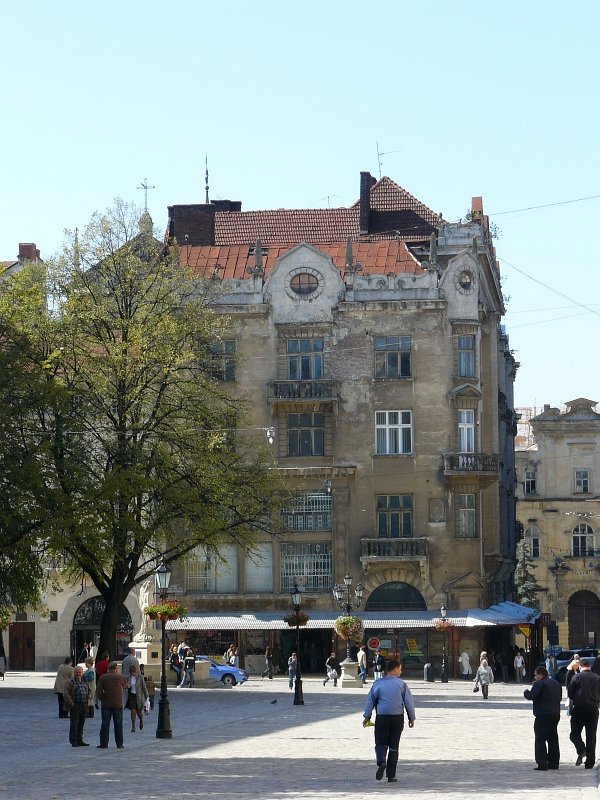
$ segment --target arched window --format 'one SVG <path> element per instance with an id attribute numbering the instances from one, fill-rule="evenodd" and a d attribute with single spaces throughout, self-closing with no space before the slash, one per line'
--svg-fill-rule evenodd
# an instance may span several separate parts
<path id="1" fill-rule="evenodd" d="M 408 584 L 401 582 L 391 582 L 382 585 L 373 591 L 368 600 L 365 610 L 370 611 L 422 610 L 426 610 L 427 607 L 424 599 L 418 590 L 414 587 Z"/>
<path id="2" fill-rule="evenodd" d="M 572 555 L 575 557 L 584 557 L 590 555 L 594 555 L 594 532 L 591 526 L 585 523 L 580 523 L 573 529 L 572 538 Z"/>
<path id="3" fill-rule="evenodd" d="M 540 554 L 540 532 L 538 526 L 530 526 L 525 530 L 524 537 L 525 541 L 528 545 L 529 555 L 533 558 L 539 558 Z"/>

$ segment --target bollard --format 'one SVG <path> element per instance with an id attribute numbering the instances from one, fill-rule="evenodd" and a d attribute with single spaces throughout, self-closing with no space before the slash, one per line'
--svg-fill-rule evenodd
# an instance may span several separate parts
<path id="1" fill-rule="evenodd" d="M 424 666 L 424 681 L 429 682 L 434 682 L 434 677 L 432 664 L 428 661 Z"/>

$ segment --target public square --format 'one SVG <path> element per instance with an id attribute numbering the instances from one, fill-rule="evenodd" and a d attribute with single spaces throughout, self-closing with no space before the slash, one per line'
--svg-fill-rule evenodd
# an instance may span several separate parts
<path id="1" fill-rule="evenodd" d="M 568 739 L 569 725 L 564 711 L 560 724 L 561 764 L 559 772 L 534 772 L 532 704 L 522 698 L 523 685 L 493 684 L 488 702 L 472 692 L 472 683 L 454 681 L 446 684 L 409 680 L 418 710 L 415 729 L 406 728 L 401 740 L 397 785 L 375 781 L 372 728 L 362 729 L 361 716 L 366 689 L 335 688 L 312 676 L 304 681 L 304 706 L 295 706 L 285 676 L 270 681 L 253 677 L 244 685 L 229 689 L 169 689 L 173 740 L 156 739 L 157 706 L 147 718 L 143 732 L 130 733 L 127 712 L 124 721 L 125 749 L 117 752 L 112 734 L 108 750 L 97 750 L 100 718 L 86 720 L 84 739 L 92 746 L 72 749 L 68 741 L 68 722 L 58 718 L 56 699 L 52 692 L 54 673 L 8 673 L 0 686 L 0 784 L 5 800 L 75 800 L 89 796 L 112 800 L 176 798 L 347 798 L 392 794 L 424 800 L 441 796 L 455 800 L 479 797 L 572 800 L 597 796 L 597 771 L 574 767 L 575 751 Z"/>

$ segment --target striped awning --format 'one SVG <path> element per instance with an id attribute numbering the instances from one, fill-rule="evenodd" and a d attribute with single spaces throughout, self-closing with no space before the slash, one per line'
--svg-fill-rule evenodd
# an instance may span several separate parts
<path id="1" fill-rule="evenodd" d="M 210 613 L 192 612 L 184 619 L 173 620 L 166 623 L 167 631 L 185 630 L 284 630 L 289 628 L 283 618 L 291 612 L 288 608 L 279 611 L 248 613 Z M 498 625 L 511 626 L 533 622 L 539 615 L 540 611 L 513 603 L 502 603 L 486 609 L 470 609 L 448 612 L 447 618 L 453 626 L 463 628 L 485 627 Z M 407 611 L 381 612 L 355 612 L 355 616 L 362 619 L 365 630 L 386 628 L 399 629 L 434 628 L 440 615 L 438 611 Z M 341 615 L 339 611 L 308 611 L 309 621 L 305 627 L 309 629 L 333 629 L 335 619 Z"/>

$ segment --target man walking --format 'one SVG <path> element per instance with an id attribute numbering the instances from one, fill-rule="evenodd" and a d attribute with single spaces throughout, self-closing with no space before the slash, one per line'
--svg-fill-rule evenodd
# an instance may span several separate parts
<path id="1" fill-rule="evenodd" d="M 135 655 L 135 648 L 129 647 L 128 650 L 128 655 L 123 659 L 121 667 L 121 673 L 128 679 L 130 675 L 130 669 L 133 664 L 139 672 L 139 661 Z"/>
<path id="2" fill-rule="evenodd" d="M 576 766 L 581 765 L 585 756 L 585 769 L 592 769 L 595 763 L 596 735 L 599 715 L 600 697 L 600 677 L 591 671 L 590 662 L 583 657 L 579 663 L 579 672 L 575 673 L 569 684 L 567 692 L 570 699 L 573 703 L 573 708 L 570 719 L 571 723 L 570 739 L 573 743 L 577 752 Z M 581 734 L 584 727 L 586 740 L 584 744 Z"/>
<path id="3" fill-rule="evenodd" d="M 400 677 L 402 667 L 398 659 L 391 659 L 388 664 L 386 676 L 374 682 L 368 694 L 363 715 L 363 726 L 368 723 L 375 707 L 377 712 L 375 724 L 375 752 L 377 764 L 376 780 L 382 780 L 385 771 L 389 782 L 397 782 L 396 771 L 400 738 L 404 727 L 404 709 L 407 713 L 409 727 L 413 729 L 415 720 L 415 708 L 411 692 L 407 685 Z"/>
<path id="4" fill-rule="evenodd" d="M 96 696 L 101 705 L 101 724 L 99 749 L 108 749 L 109 732 L 111 718 L 113 722 L 115 743 L 118 749 L 123 749 L 123 693 L 128 685 L 127 678 L 117 672 L 117 663 L 113 661 L 109 663 L 108 672 L 100 677 L 96 691 Z"/>
<path id="5" fill-rule="evenodd" d="M 368 669 L 367 664 L 367 656 L 365 646 L 361 645 L 359 649 L 357 657 L 358 663 L 358 676 L 361 678 L 363 685 L 366 684 L 367 678 Z"/>
<path id="6" fill-rule="evenodd" d="M 84 669 L 80 666 L 75 666 L 73 676 L 66 684 L 64 696 L 64 705 L 70 712 L 70 720 L 69 741 L 73 747 L 86 747 L 90 744 L 83 742 L 83 731 L 88 709 L 88 700 L 90 693 L 89 683 L 83 680 L 83 675 Z"/>
<path id="7" fill-rule="evenodd" d="M 562 694 L 562 687 L 557 681 L 550 678 L 545 667 L 540 666 L 535 669 L 534 682 L 530 689 L 524 690 L 524 697 L 533 702 L 535 750 L 536 770 L 540 771 L 559 770 L 560 753 L 557 727 L 560 719 L 560 706 Z"/>

